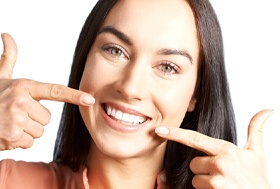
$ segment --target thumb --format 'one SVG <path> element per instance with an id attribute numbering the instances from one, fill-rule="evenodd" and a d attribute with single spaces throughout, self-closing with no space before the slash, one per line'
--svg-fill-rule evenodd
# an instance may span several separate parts
<path id="1" fill-rule="evenodd" d="M 0 64 L 0 79 L 11 79 L 12 77 L 13 70 L 17 57 L 18 52 L 16 44 L 14 40 L 9 34 L 5 33 L 4 32 L 1 36 L 3 43 L 4 48 L 3 49 L 3 54 L 1 55 Z"/>
<path id="2" fill-rule="evenodd" d="M 260 155 L 263 155 L 263 150 L 264 152 L 263 145 L 263 128 L 264 124 L 273 111 L 271 110 L 263 110 L 254 115 L 249 124 L 248 129 L 248 137 L 246 145 L 245 144 L 245 149 L 250 150 L 252 150 L 256 152 Z"/>

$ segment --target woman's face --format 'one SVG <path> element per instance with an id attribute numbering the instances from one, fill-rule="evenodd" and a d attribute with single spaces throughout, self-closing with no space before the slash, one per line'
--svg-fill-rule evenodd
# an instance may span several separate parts
<path id="1" fill-rule="evenodd" d="M 116 4 L 107 16 L 88 55 L 82 79 L 80 85 L 80 90 L 90 93 L 95 97 L 96 103 L 91 107 L 80 107 L 81 114 L 95 144 L 101 152 L 114 157 L 133 157 L 148 153 L 154 153 L 158 149 L 164 149 L 163 141 L 155 135 L 154 130 L 157 126 L 163 125 L 179 127 L 187 111 L 193 111 L 196 100 L 193 96 L 197 78 L 198 68 L 199 45 L 193 13 L 186 1 L 182 0 L 121 0 Z"/>

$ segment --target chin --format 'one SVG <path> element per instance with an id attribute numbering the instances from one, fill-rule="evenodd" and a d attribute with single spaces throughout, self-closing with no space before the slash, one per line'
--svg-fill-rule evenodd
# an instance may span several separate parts
<path id="1" fill-rule="evenodd" d="M 114 135 L 116 136 L 102 135 L 104 136 L 95 136 L 93 139 L 92 147 L 95 148 L 93 152 L 100 153 L 101 153 L 101 155 L 113 158 L 122 159 L 136 158 L 148 156 L 146 155 L 151 154 L 155 153 L 157 147 L 161 144 L 158 140 L 154 140 L 153 138 L 149 139 L 144 139 L 144 137 L 134 138 L 133 137 L 129 139 L 125 137 L 118 136 Z"/>

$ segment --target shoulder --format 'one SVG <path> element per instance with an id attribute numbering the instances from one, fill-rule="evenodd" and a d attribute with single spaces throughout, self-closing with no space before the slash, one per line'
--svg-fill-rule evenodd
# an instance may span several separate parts
<path id="1" fill-rule="evenodd" d="M 54 162 L 47 163 L 41 162 L 30 162 L 18 161 L 7 159 L 0 161 L 0 189 L 5 188 L 5 189 L 14 188 L 12 189 L 21 188 L 40 188 L 44 189 L 45 188 L 60 189 L 65 188 L 69 189 L 84 188 L 83 179 L 83 173 L 85 168 L 83 166 L 79 172 L 74 172 L 69 168 L 58 163 Z"/>

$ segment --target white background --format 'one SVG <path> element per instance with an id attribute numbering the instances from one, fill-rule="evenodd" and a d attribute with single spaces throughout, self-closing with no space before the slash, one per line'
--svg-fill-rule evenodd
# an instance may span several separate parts
<path id="1" fill-rule="evenodd" d="M 235 112 L 238 130 L 238 146 L 243 147 L 247 138 L 247 126 L 252 116 L 259 111 L 267 108 L 276 110 L 265 125 L 264 134 L 264 140 L 269 176 L 274 187 L 279 186 L 279 175 L 280 165 L 277 154 L 280 143 L 280 94 L 279 90 L 280 72 L 278 68 L 280 63 L 279 57 L 280 31 L 279 27 L 280 7 L 276 0 L 211 0 L 219 18 L 223 32 L 225 49 L 226 64 Z M 59 1 L 51 0 L 47 1 L 25 0 L 0 0 L 0 33 L 8 32 L 15 38 L 19 51 L 18 60 L 14 70 L 13 78 L 28 78 L 44 82 L 57 83 L 67 85 L 73 53 L 80 30 L 86 18 L 96 1 L 85 0 L 81 1 Z M 55 102 L 41 101 L 52 113 L 51 122 L 46 126 L 43 137 L 36 140 L 32 148 L 25 150 L 19 149 L 0 153 L 0 159 L 11 158 L 18 160 L 48 162 L 52 160 L 52 154 L 63 103 Z M 2 45 L 0 45 L 0 52 L 2 52 Z"/>

